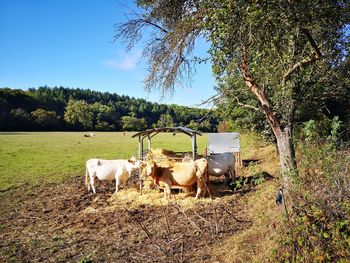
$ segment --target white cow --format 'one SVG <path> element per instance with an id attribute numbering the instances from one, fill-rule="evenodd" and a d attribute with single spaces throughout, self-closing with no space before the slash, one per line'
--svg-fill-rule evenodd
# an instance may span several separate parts
<path id="1" fill-rule="evenodd" d="M 214 176 L 218 176 L 225 175 L 225 183 L 228 184 L 229 182 L 229 178 L 233 179 L 232 180 L 232 183 L 234 183 L 235 177 L 235 158 L 233 154 L 234 153 L 226 152 L 225 153 L 210 155 L 206 158 L 208 158 L 208 174 Z"/>
<path id="2" fill-rule="evenodd" d="M 95 181 L 95 177 L 101 180 L 116 180 L 116 192 L 118 192 L 120 182 L 123 181 L 124 188 L 127 180 L 130 177 L 132 172 L 140 167 L 140 162 L 134 157 L 132 157 L 128 160 L 122 160 L 124 159 L 114 160 L 90 159 L 86 162 L 86 166 L 85 183 L 90 192 L 90 185 L 91 185 L 93 192 L 96 193 L 95 186 L 94 187 Z"/>

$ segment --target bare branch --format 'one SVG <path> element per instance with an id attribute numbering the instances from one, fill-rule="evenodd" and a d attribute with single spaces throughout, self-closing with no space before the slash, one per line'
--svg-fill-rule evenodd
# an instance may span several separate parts
<path id="1" fill-rule="evenodd" d="M 201 102 L 199 105 L 194 105 L 199 107 L 201 106 L 212 103 L 214 104 L 219 101 L 220 101 L 222 94 L 218 93 L 219 94 L 216 94 Z M 212 109 L 214 106 L 213 104 Z"/>
<path id="2" fill-rule="evenodd" d="M 127 23 L 116 26 L 117 33 L 114 38 L 121 38 L 130 50 L 145 34 L 149 33 L 153 35 L 144 43 L 143 56 L 148 62 L 148 75 L 144 81 L 146 91 L 150 91 L 155 88 L 161 91 L 163 98 L 168 92 L 172 93 L 177 85 L 182 86 L 191 85 L 191 81 L 195 68 L 196 60 L 192 59 L 195 42 L 197 38 L 201 33 L 201 23 L 204 17 L 204 10 L 197 9 L 184 3 L 184 6 L 175 6 L 180 4 L 174 3 L 175 12 L 178 7 L 187 11 L 178 16 L 173 13 L 174 9 L 164 10 L 158 15 L 153 12 L 147 13 L 141 16 L 134 13 L 135 19 L 130 19 Z M 169 20 L 164 24 L 162 21 L 167 20 L 167 11 L 169 14 Z M 154 30 L 150 32 L 147 28 Z"/>
<path id="3" fill-rule="evenodd" d="M 185 213 L 177 203 L 175 203 L 174 206 L 176 207 L 178 211 L 182 213 L 185 217 L 192 225 L 193 226 L 200 232 L 202 232 L 202 231 L 194 221 Z"/>
<path id="4" fill-rule="evenodd" d="M 235 96 L 234 99 L 236 100 L 238 105 L 243 107 L 246 108 L 251 109 L 258 112 L 263 113 L 264 113 L 261 109 L 248 104 L 243 104 L 245 103 L 240 102 L 239 98 Z"/>
<path id="5" fill-rule="evenodd" d="M 131 221 L 132 220 L 138 224 L 146 234 L 150 240 L 153 245 L 155 245 L 158 249 L 160 251 L 165 255 L 168 256 L 168 254 L 157 244 L 156 240 L 154 240 L 153 236 L 149 231 L 142 221 L 141 221 L 136 218 L 131 217 Z M 128 213 L 128 214 L 132 215 L 131 211 L 126 208 L 124 205 L 123 207 Z"/>

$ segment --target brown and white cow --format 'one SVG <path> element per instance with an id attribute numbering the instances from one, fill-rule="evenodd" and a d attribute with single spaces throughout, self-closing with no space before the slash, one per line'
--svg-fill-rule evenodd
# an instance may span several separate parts
<path id="1" fill-rule="evenodd" d="M 154 162 L 148 163 L 145 168 L 145 175 L 152 177 L 154 183 L 164 189 L 165 196 L 166 198 L 170 197 L 171 192 L 171 188 L 188 188 L 197 182 L 197 189 L 196 198 L 199 198 L 203 193 L 203 197 L 206 191 L 206 185 L 205 185 L 207 173 L 207 161 L 204 157 L 195 161 L 185 162 L 176 162 L 172 163 L 167 167 L 158 165 Z"/>

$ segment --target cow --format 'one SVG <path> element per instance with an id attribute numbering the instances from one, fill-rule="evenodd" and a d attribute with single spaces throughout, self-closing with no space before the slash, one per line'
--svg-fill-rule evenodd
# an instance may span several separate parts
<path id="1" fill-rule="evenodd" d="M 165 198 L 169 199 L 171 192 L 171 188 L 188 188 L 197 182 L 197 192 L 195 198 L 199 198 L 201 194 L 205 195 L 206 187 L 205 185 L 207 173 L 207 161 L 204 157 L 195 161 L 187 162 L 175 162 L 168 166 L 162 166 L 158 165 L 153 161 L 147 164 L 144 171 L 144 175 L 152 177 L 154 183 L 162 188 L 164 188 Z"/>
<path id="2" fill-rule="evenodd" d="M 208 164 L 208 174 L 214 176 L 219 176 L 224 175 L 225 177 L 225 182 L 226 184 L 230 184 L 230 180 L 229 179 L 231 178 L 233 184 L 235 180 L 235 158 L 232 152 L 226 152 L 224 153 L 211 155 L 207 156 Z"/>
<path id="3" fill-rule="evenodd" d="M 89 159 L 86 163 L 85 183 L 87 187 L 88 191 L 90 191 L 90 184 L 93 191 L 96 195 L 95 182 L 95 177 L 101 180 L 108 180 L 110 181 L 115 179 L 116 188 L 115 192 L 118 192 L 120 183 L 122 180 L 124 188 L 127 180 L 131 175 L 131 173 L 140 167 L 140 162 L 134 157 L 132 157 L 128 160 L 121 159 L 115 160 L 91 159 Z"/>

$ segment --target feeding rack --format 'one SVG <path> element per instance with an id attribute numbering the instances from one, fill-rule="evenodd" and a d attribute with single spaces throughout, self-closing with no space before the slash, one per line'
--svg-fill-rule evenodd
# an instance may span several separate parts
<path id="1" fill-rule="evenodd" d="M 131 136 L 134 137 L 132 138 L 138 137 L 138 159 L 141 160 L 145 160 L 146 153 L 151 149 L 152 143 L 152 138 L 158 134 L 158 133 L 165 132 L 173 133 L 174 135 L 177 133 L 183 133 L 191 137 L 192 143 L 192 157 L 194 161 L 197 157 L 197 142 L 196 137 L 197 135 L 201 136 L 202 134 L 200 132 L 184 127 L 179 126 L 181 127 L 167 127 L 148 129 L 137 133 Z M 147 149 L 145 152 L 144 146 L 144 142 L 146 138 L 147 140 Z"/>

